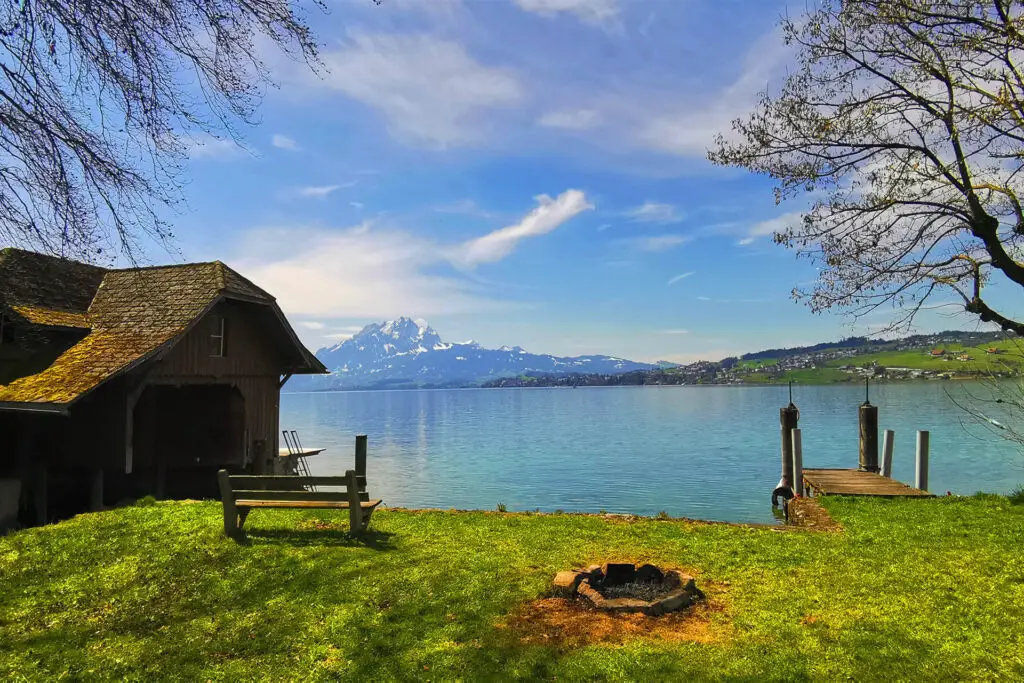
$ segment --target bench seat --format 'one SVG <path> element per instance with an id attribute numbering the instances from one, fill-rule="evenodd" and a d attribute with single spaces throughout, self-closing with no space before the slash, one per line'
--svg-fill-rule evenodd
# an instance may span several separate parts
<path id="1" fill-rule="evenodd" d="M 319 508 L 332 509 L 348 509 L 351 504 L 347 501 L 300 501 L 296 500 L 286 501 L 252 500 L 237 499 L 234 504 L 239 508 L 253 507 L 276 508 L 300 508 L 315 509 Z M 380 504 L 381 500 L 359 502 L 363 511 L 371 511 Z"/>

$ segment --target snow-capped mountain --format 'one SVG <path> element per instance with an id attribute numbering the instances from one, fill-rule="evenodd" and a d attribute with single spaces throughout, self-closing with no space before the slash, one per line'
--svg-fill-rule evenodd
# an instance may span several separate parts
<path id="1" fill-rule="evenodd" d="M 359 388 L 375 388 L 425 386 L 461 386 L 477 384 L 492 379 L 530 373 L 592 373 L 611 374 L 653 368 L 657 366 L 606 356 L 559 357 L 546 354 L 529 353 L 517 346 L 503 346 L 498 349 L 486 349 L 474 342 L 453 343 L 443 342 L 437 333 L 424 321 L 402 317 L 397 320 L 368 325 L 350 339 L 330 347 L 321 348 L 316 355 L 330 371 L 329 375 L 295 376 L 286 385 L 284 389 L 294 391 Z"/>

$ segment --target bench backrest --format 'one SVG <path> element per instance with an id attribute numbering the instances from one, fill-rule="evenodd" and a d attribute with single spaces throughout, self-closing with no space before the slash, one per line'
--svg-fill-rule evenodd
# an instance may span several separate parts
<path id="1" fill-rule="evenodd" d="M 343 476 L 250 475 L 231 475 L 224 471 L 217 474 L 221 480 L 222 493 L 229 491 L 233 500 L 288 501 L 311 501 L 338 502 L 351 500 L 350 489 L 354 488 L 360 501 L 368 501 L 367 484 L 365 475 L 358 475 L 351 470 Z M 310 485 L 320 487 L 338 487 L 338 491 L 311 491 L 303 488 Z"/>

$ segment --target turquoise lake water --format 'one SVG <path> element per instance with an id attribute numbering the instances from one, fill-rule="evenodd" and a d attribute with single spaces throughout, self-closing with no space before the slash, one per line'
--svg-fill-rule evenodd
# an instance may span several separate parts
<path id="1" fill-rule="evenodd" d="M 786 387 L 622 387 L 563 389 L 485 389 L 281 394 L 281 428 L 298 430 L 304 446 L 325 447 L 327 451 L 308 460 L 312 474 L 341 474 L 353 466 L 354 435 L 369 435 L 368 477 L 371 494 L 387 506 L 494 509 L 501 502 L 510 510 L 617 512 L 653 515 L 665 510 L 669 515 L 729 521 L 772 522 L 769 497 L 780 476 L 779 409 L 789 401 Z M 945 394 L 959 395 L 965 388 L 951 383 L 928 382 L 872 386 L 871 402 L 879 407 L 879 428 L 896 430 L 893 477 L 909 483 L 913 481 L 915 430 L 931 431 L 930 489 L 937 493 L 971 494 L 980 490 L 1004 493 L 1024 484 L 1024 456 L 1018 447 L 971 421 Z M 794 388 L 794 402 L 800 407 L 805 467 L 857 467 L 858 454 L 857 407 L 865 399 L 863 386 L 803 386 Z"/>

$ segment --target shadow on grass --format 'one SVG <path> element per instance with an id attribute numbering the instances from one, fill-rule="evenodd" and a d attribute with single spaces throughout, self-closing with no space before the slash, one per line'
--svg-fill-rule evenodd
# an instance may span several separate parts
<path id="1" fill-rule="evenodd" d="M 365 547 L 381 551 L 394 549 L 391 539 L 392 533 L 371 530 L 356 534 L 336 529 L 296 529 L 274 528 L 268 529 L 252 528 L 247 530 L 236 540 L 242 545 L 286 545 L 299 547 L 306 546 L 350 547 Z"/>

